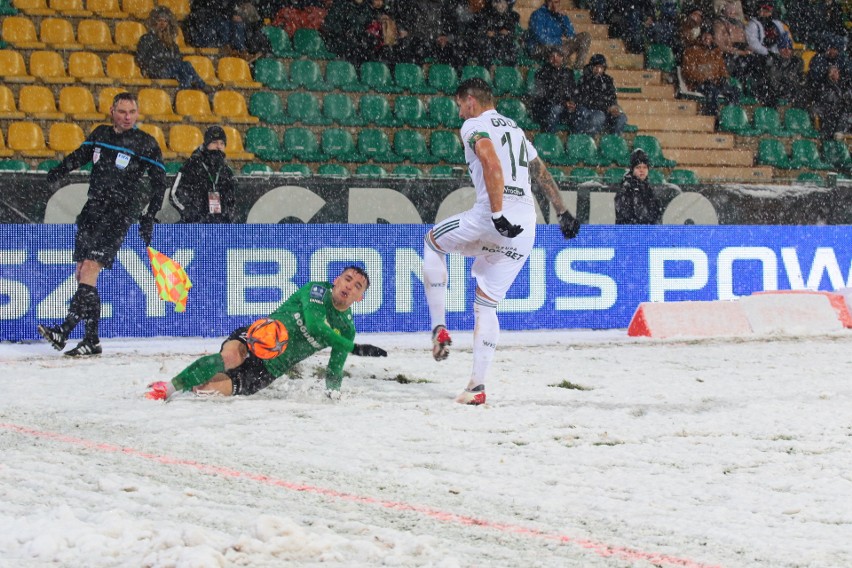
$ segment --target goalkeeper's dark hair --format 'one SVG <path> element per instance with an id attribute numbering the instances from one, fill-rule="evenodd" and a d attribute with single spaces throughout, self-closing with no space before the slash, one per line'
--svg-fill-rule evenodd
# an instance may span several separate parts
<path id="1" fill-rule="evenodd" d="M 349 265 L 344 268 L 341 272 L 341 274 L 345 273 L 346 271 L 351 270 L 365 278 L 367 286 L 366 286 L 365 290 L 370 287 L 370 278 L 368 274 L 365 269 L 360 266 L 356 265 Z"/>
<path id="2" fill-rule="evenodd" d="M 487 105 L 493 104 L 493 95 L 492 90 L 489 84 L 481 78 L 476 77 L 464 80 L 457 86 L 456 97 L 463 98 L 469 95 L 476 99 L 480 104 Z"/>

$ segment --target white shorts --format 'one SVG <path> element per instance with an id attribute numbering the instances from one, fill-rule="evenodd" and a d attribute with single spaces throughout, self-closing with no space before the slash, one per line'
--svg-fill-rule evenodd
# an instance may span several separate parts
<path id="1" fill-rule="evenodd" d="M 489 215 L 483 215 L 470 210 L 451 217 L 434 226 L 430 232 L 439 249 L 431 245 L 429 236 L 426 237 L 426 244 L 440 253 L 455 253 L 474 258 L 471 273 L 477 282 L 477 286 L 490 298 L 496 302 L 503 300 L 509 289 L 526 262 L 535 241 L 535 223 L 523 227 L 524 231 L 515 238 L 503 237 L 497 232 Z"/>

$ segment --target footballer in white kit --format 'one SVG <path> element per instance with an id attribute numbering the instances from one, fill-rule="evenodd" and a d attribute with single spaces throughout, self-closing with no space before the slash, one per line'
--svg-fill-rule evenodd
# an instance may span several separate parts
<path id="1" fill-rule="evenodd" d="M 505 296 L 527 259 L 535 241 L 536 213 L 530 184 L 533 180 L 541 186 L 560 218 L 560 227 L 565 238 L 574 238 L 580 226 L 564 205 L 555 182 L 522 129 L 513 120 L 496 112 L 490 86 L 481 79 L 468 79 L 459 85 L 456 96 L 461 118 L 466 119 L 460 131 L 466 158 L 476 192 L 476 202 L 471 209 L 436 224 L 426 235 L 424 250 L 424 282 L 432 326 L 433 357 L 439 361 L 448 358 L 451 339 L 445 323 L 445 302 L 447 278 L 446 254 L 455 253 L 473 257 L 472 275 L 477 282 L 474 304 L 475 319 L 473 353 L 474 357 L 473 369 L 469 385 L 455 400 L 460 403 L 476 405 L 485 403 L 484 381 L 499 338 L 499 321 L 496 313 L 497 305 Z"/>

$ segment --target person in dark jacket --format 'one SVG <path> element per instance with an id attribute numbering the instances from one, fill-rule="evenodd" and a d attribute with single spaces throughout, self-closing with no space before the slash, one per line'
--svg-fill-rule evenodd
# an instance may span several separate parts
<path id="1" fill-rule="evenodd" d="M 224 130 L 218 126 L 212 126 L 205 132 L 203 145 L 196 149 L 177 174 L 169 195 L 170 201 L 180 214 L 182 223 L 230 223 L 234 221 L 235 189 L 233 173 L 225 161 L 226 136 Z"/>
<path id="2" fill-rule="evenodd" d="M 615 198 L 615 212 L 617 224 L 660 224 L 663 207 L 655 196 L 648 181 L 649 167 L 649 160 L 647 154 L 640 148 L 634 150 L 630 157 L 630 170 L 624 174 L 619 190 Z"/>
<path id="3" fill-rule="evenodd" d="M 46 183 L 56 185 L 68 173 L 90 162 L 92 166 L 86 202 L 76 220 L 77 229 L 72 260 L 76 263 L 75 276 L 78 286 L 71 300 L 65 320 L 58 326 L 37 325 L 38 333 L 57 350 L 63 350 L 68 338 L 80 321 L 85 321 L 85 334 L 81 343 L 64 354 L 71 357 L 97 355 L 102 352 L 98 330 L 101 306 L 97 283 L 101 270 L 110 268 L 131 224 L 138 218 L 140 237 L 145 245 L 149 245 L 153 236 L 155 217 L 161 206 L 167 185 L 165 170 L 159 145 L 152 136 L 135 127 L 138 116 L 138 105 L 134 95 L 124 92 L 115 96 L 110 111 L 113 124 L 97 126 L 79 148 L 66 156 L 62 162 L 48 172 Z M 143 198 L 148 200 L 147 212 L 139 216 Z M 146 173 L 152 190 L 149 195 L 144 179 Z"/>
<path id="4" fill-rule="evenodd" d="M 583 74 L 578 87 L 578 100 L 577 117 L 571 132 L 594 135 L 604 130 L 609 133 L 620 134 L 624 129 L 627 123 L 627 118 L 617 103 L 617 95 L 613 79 L 606 74 L 607 64 L 605 56 L 601 54 L 595 54 L 589 59 L 589 63 L 583 68 Z"/>
<path id="5" fill-rule="evenodd" d="M 550 48 L 550 52 L 545 64 L 536 71 L 534 87 L 531 100 L 531 114 L 533 119 L 541 125 L 543 132 L 556 132 L 566 125 L 572 125 L 576 118 L 577 100 L 577 88 L 574 77 L 574 72 L 564 65 L 565 59 L 562 50 L 555 48 Z"/>
<path id="6" fill-rule="evenodd" d="M 497 61 L 504 65 L 516 65 L 519 46 L 516 40 L 516 28 L 519 23 L 519 14 L 512 9 L 507 0 L 489 0 L 481 11 L 476 15 L 474 28 L 479 35 L 480 43 L 477 58 L 481 65 L 488 66 Z"/>
<path id="7" fill-rule="evenodd" d="M 356 64 L 369 60 L 372 50 L 372 42 L 365 30 L 373 18 L 371 7 L 366 0 L 335 0 L 329 8 L 321 30 L 327 48 L 342 58 Z"/>
<path id="8" fill-rule="evenodd" d="M 834 138 L 838 140 L 843 140 L 852 123 L 852 90 L 842 76 L 839 66 L 831 65 L 828 69 L 826 79 L 820 84 L 816 86 L 811 112 L 818 119 L 821 138 L 828 140 Z"/>

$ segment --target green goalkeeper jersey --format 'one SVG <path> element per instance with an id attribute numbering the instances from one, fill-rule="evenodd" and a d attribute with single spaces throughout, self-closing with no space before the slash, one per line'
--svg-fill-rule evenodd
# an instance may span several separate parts
<path id="1" fill-rule="evenodd" d="M 339 311 L 332 303 L 332 284 L 328 282 L 308 282 L 276 309 L 269 317 L 281 321 L 288 330 L 289 338 L 287 348 L 284 353 L 275 358 L 264 361 L 266 369 L 275 377 L 279 377 L 296 364 L 326 347 L 332 347 L 326 375 L 327 384 L 339 386 L 342 379 L 345 361 L 354 348 L 353 340 L 356 333 L 351 310 Z"/>

